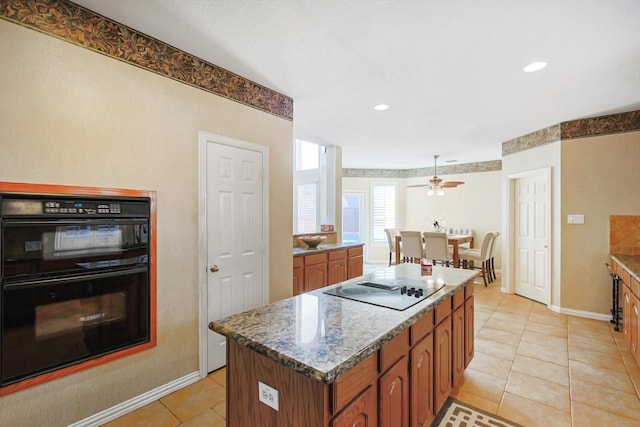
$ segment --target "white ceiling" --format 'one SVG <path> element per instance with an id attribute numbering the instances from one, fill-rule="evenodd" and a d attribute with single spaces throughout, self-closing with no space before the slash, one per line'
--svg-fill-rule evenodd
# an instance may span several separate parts
<path id="1" fill-rule="evenodd" d="M 293 98 L 295 137 L 322 144 L 342 146 L 344 168 L 412 168 L 432 166 L 434 154 L 440 154 L 439 165 L 451 159 L 463 163 L 500 159 L 502 142 L 563 121 L 640 109 L 640 0 L 322 0 L 74 0 L 81 5 Z M 536 73 L 524 73 L 521 68 L 536 59 L 550 63 L 546 69 Z M 380 103 L 391 105 L 387 112 L 373 111 L 373 105 Z"/>

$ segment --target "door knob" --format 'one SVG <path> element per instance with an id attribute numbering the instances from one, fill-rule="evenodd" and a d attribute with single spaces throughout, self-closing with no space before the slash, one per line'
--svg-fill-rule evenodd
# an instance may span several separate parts
<path id="1" fill-rule="evenodd" d="M 213 265 L 210 269 L 211 272 L 214 273 L 219 271 L 219 269 L 217 265 Z"/>

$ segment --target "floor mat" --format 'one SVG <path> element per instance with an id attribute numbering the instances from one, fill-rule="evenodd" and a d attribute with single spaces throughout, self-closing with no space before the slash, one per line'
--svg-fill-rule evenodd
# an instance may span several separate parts
<path id="1" fill-rule="evenodd" d="M 450 397 L 449 397 L 438 414 L 435 420 L 432 424 L 432 427 L 524 427 L 521 425 L 510 421 L 498 416 L 474 407 Z"/>

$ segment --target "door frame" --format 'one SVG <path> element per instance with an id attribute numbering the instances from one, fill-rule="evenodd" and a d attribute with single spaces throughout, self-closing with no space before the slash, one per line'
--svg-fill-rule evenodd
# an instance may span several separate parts
<path id="1" fill-rule="evenodd" d="M 547 238 L 547 247 L 545 280 L 547 284 L 547 307 L 551 308 L 552 304 L 552 285 L 551 276 L 552 262 L 552 234 L 553 228 L 551 223 L 552 213 L 552 167 L 545 167 L 537 169 L 511 174 L 507 176 L 505 188 L 505 196 L 506 214 L 503 226 L 503 248 L 508 248 L 503 253 L 503 261 L 502 282 L 501 291 L 510 294 L 514 294 L 516 289 L 515 280 L 515 213 L 516 209 L 515 184 L 516 180 L 536 176 L 542 176 L 545 180 L 547 184 L 547 209 L 545 213 L 546 232 Z M 505 241 L 508 245 L 504 245 Z"/>
<path id="2" fill-rule="evenodd" d="M 262 183 L 263 201 L 263 240 L 266 246 L 262 252 L 264 304 L 268 303 L 269 287 L 269 252 L 268 248 L 269 238 L 269 147 L 257 144 L 206 132 L 200 130 L 198 151 L 199 163 L 198 219 L 199 225 L 198 246 L 199 288 L 199 359 L 198 363 L 199 369 L 199 377 L 204 379 L 208 374 L 207 364 L 208 316 L 208 294 L 207 281 L 208 257 L 207 220 L 208 216 L 207 207 L 207 182 L 206 178 L 207 164 L 207 156 L 206 151 L 208 143 L 220 144 L 246 150 L 256 151 L 262 153 L 262 166 L 263 178 Z"/>

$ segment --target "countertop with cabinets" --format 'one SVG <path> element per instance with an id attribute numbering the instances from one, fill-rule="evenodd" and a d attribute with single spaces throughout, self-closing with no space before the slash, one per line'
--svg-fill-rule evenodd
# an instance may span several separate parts
<path id="1" fill-rule="evenodd" d="M 211 322 L 209 328 L 228 337 L 227 352 L 227 375 L 235 379 L 227 388 L 228 418 L 231 425 L 305 425 L 310 426 L 347 425 L 363 416 L 369 420 L 365 425 L 377 425 L 378 418 L 394 421 L 389 425 L 408 425 L 409 416 L 420 425 L 432 419 L 460 379 L 473 354 L 473 279 L 479 275 L 477 271 L 434 266 L 432 275 L 424 276 L 418 264 L 403 264 L 383 270 L 385 277 L 410 278 L 445 283 L 444 287 L 431 296 L 406 310 L 400 311 L 329 295 L 323 293 L 327 288 L 305 293 L 246 312 Z M 379 271 L 341 284 L 381 277 Z M 269 386 L 258 394 L 257 382 Z"/>
<path id="2" fill-rule="evenodd" d="M 293 248 L 293 296 L 311 291 L 363 275 L 363 243 L 342 243 L 328 243 L 322 244 L 316 249 Z"/>
<path id="3" fill-rule="evenodd" d="M 618 292 L 621 297 L 620 305 L 621 303 L 621 330 L 624 338 L 637 365 L 640 366 L 640 256 L 636 255 L 629 255 L 611 254 L 611 270 L 616 274 L 619 279 Z M 614 306 L 612 312 L 620 309 Z"/>

